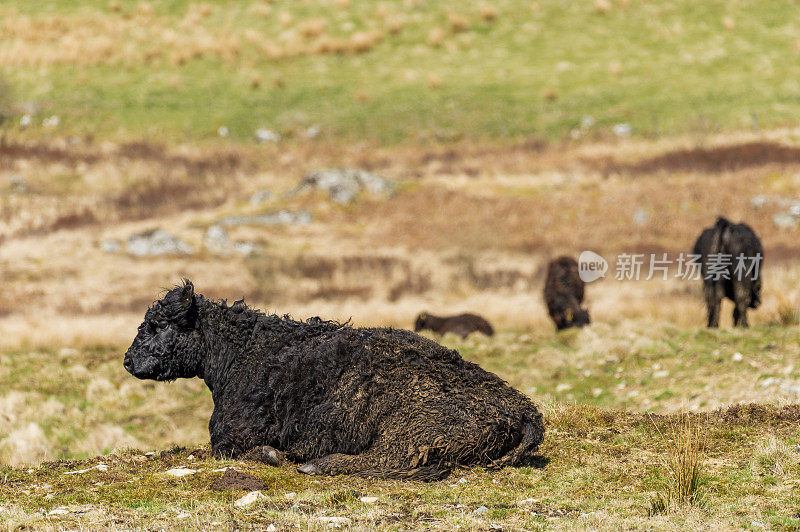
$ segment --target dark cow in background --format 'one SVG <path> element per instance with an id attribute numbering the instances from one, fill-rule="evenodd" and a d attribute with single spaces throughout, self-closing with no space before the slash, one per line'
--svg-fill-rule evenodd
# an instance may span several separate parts
<path id="1" fill-rule="evenodd" d="M 751 227 L 744 223 L 734 224 L 723 217 L 719 217 L 714 226 L 703 230 L 693 247 L 693 254 L 699 257 L 703 282 L 703 290 L 708 312 L 708 327 L 719 327 L 721 301 L 725 296 L 734 302 L 733 320 L 735 326 L 748 327 L 747 309 L 759 307 L 761 300 L 761 267 L 763 263 L 763 250 L 761 242 Z"/>
<path id="2" fill-rule="evenodd" d="M 544 290 L 544 298 L 550 316 L 555 323 L 557 330 L 573 327 L 582 327 L 591 323 L 588 311 L 580 307 L 584 297 L 584 284 L 579 275 L 578 264 L 572 257 L 562 256 L 549 262 Z"/>
<path id="3" fill-rule="evenodd" d="M 465 360 L 456 352 L 409 331 L 379 328 L 357 328 L 316 318 L 301 322 L 253 310 L 240 301 L 232 305 L 203 298 L 188 281 L 172 290 L 147 310 L 144 320 L 124 358 L 124 368 L 137 378 L 163 381 L 197 376 L 204 379 L 212 394 L 214 409 L 209 425 L 212 451 L 215 455 L 254 459 L 274 464 L 285 458 L 305 464 L 298 471 L 309 474 L 350 474 L 380 478 L 436 480 L 446 477 L 454 465 L 514 466 L 529 464 L 545 435 L 542 416 L 530 400 L 495 375 Z"/>
<path id="4" fill-rule="evenodd" d="M 451 316 L 442 317 L 430 314 L 426 312 L 422 312 L 417 317 L 415 321 L 414 330 L 416 332 L 423 330 L 430 330 L 441 335 L 448 333 L 453 333 L 465 338 L 473 332 L 479 332 L 489 336 L 494 335 L 494 330 L 488 321 L 482 317 L 474 314 L 467 313 Z"/>

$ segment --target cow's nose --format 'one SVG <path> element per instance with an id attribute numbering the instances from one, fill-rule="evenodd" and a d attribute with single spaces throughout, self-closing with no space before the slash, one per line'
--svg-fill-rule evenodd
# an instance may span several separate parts
<path id="1" fill-rule="evenodd" d="M 130 372 L 132 371 L 133 365 L 133 359 L 129 356 L 126 355 L 124 358 L 123 365 L 126 370 Z"/>

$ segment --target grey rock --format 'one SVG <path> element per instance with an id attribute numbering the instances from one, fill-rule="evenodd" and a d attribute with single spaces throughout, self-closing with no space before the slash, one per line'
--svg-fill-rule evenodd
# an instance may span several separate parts
<path id="1" fill-rule="evenodd" d="M 773 216 L 773 221 L 776 226 L 783 228 L 794 228 L 800 226 L 800 217 L 794 216 L 788 213 L 779 213 Z"/>
<path id="2" fill-rule="evenodd" d="M 362 190 L 372 194 L 388 196 L 394 192 L 395 188 L 394 184 L 378 175 L 360 169 L 346 168 L 336 168 L 310 171 L 300 183 L 299 190 L 311 188 L 326 192 L 331 199 L 341 204 L 347 204 L 353 201 Z"/>
<path id="3" fill-rule="evenodd" d="M 248 256 L 253 254 L 258 250 L 258 246 L 250 242 L 243 241 L 234 243 L 233 247 L 236 252 L 242 255 Z"/>
<path id="4" fill-rule="evenodd" d="M 250 198 L 250 204 L 253 206 L 257 206 L 271 199 L 272 193 L 268 190 L 262 190 L 253 194 Z"/>
<path id="5" fill-rule="evenodd" d="M 649 215 L 645 209 L 639 207 L 634 214 L 633 220 L 636 225 L 642 226 L 646 224 L 649 218 Z"/>
<path id="6" fill-rule="evenodd" d="M 633 130 L 632 126 L 627 123 L 619 123 L 621 124 L 616 124 L 611 128 L 614 134 L 619 137 L 628 137 L 632 134 Z"/>
<path id="7" fill-rule="evenodd" d="M 769 196 L 765 195 L 758 195 L 751 198 L 750 204 L 753 209 L 759 209 L 769 204 L 770 200 Z"/>
<path id="8" fill-rule="evenodd" d="M 245 215 L 224 217 L 219 223 L 225 226 L 256 225 L 307 225 L 312 221 L 312 217 L 309 211 L 292 211 L 283 210 L 273 213 L 247 216 Z"/>
<path id="9" fill-rule="evenodd" d="M 120 242 L 118 240 L 110 239 L 101 242 L 100 247 L 101 250 L 107 253 L 116 253 L 120 251 L 122 247 Z"/>
<path id="10" fill-rule="evenodd" d="M 307 139 L 313 139 L 317 137 L 321 132 L 320 128 L 317 126 L 311 126 L 303 132 L 303 137 Z"/>
<path id="11" fill-rule="evenodd" d="M 10 178 L 9 183 L 9 187 L 12 192 L 20 193 L 24 193 L 28 191 L 28 186 L 25 180 L 20 176 L 15 175 Z"/>
<path id="12" fill-rule="evenodd" d="M 204 239 L 204 243 L 207 248 L 212 251 L 223 251 L 230 245 L 230 240 L 226 229 L 220 225 L 216 224 L 209 227 L 206 232 Z"/>
<path id="13" fill-rule="evenodd" d="M 489 511 L 489 508 L 485 506 L 480 506 L 480 507 L 476 509 L 473 513 L 473 514 L 477 515 L 481 515 Z"/>
<path id="14" fill-rule="evenodd" d="M 255 131 L 255 138 L 258 142 L 262 143 L 269 142 L 276 143 L 281 140 L 281 136 L 277 133 L 271 130 L 263 128 L 261 128 Z"/>
<path id="15" fill-rule="evenodd" d="M 155 229 L 135 234 L 129 237 L 126 246 L 128 253 L 135 256 L 188 255 L 194 253 L 194 248 L 173 235 L 160 229 Z"/>

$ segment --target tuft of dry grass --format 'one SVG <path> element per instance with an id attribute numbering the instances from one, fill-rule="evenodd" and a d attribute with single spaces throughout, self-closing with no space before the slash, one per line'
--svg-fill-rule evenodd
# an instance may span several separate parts
<path id="1" fill-rule="evenodd" d="M 498 15 L 498 10 L 494 5 L 487 3 L 481 3 L 478 8 L 479 15 L 483 21 L 488 22 L 492 21 L 496 19 Z"/>
<path id="2" fill-rule="evenodd" d="M 433 47 L 440 47 L 444 42 L 446 35 L 446 31 L 439 27 L 434 27 L 429 31 L 427 40 L 429 45 Z"/>
<path id="3" fill-rule="evenodd" d="M 663 483 L 661 490 L 656 493 L 651 500 L 650 515 L 678 512 L 688 508 L 703 506 L 703 461 L 708 438 L 708 432 L 706 426 L 700 423 L 698 419 L 686 414 L 671 420 L 666 434 L 653 424 L 667 447 L 666 456 L 661 457 L 662 462 L 667 478 Z"/>

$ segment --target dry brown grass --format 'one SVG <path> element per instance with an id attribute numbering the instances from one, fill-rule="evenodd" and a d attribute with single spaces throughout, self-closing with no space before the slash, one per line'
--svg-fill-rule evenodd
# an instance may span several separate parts
<path id="1" fill-rule="evenodd" d="M 667 446 L 667 454 L 662 458 L 667 477 L 662 488 L 652 499 L 651 514 L 660 514 L 676 512 L 703 505 L 703 492 L 702 488 L 703 472 L 703 461 L 708 438 L 707 430 L 702 423 L 688 415 L 684 415 L 673 421 L 667 433 L 663 433 L 655 426 Z"/>
<path id="2" fill-rule="evenodd" d="M 592 249 L 612 260 L 618 252 L 671 253 L 688 252 L 701 227 L 711 224 L 716 212 L 749 222 L 762 238 L 766 249 L 764 304 L 751 314 L 754 325 L 794 321 L 791 306 L 799 300 L 796 233 L 771 223 L 778 206 L 750 207 L 751 196 L 762 193 L 791 197 L 800 191 L 796 164 L 785 153 L 779 131 L 764 134 L 756 151 L 753 138 L 707 139 L 702 150 L 689 151 L 684 140 L 550 146 L 533 141 L 509 146 L 458 144 L 445 147 L 384 149 L 360 146 L 296 145 L 278 148 L 161 147 L 142 144 L 96 146 L 92 144 L 11 145 L 5 148 L 0 166 L 0 188 L 12 174 L 24 178 L 30 193 L 0 192 L 0 263 L 5 290 L 0 295 L 0 324 L 4 346 L 124 342 L 148 302 L 182 276 L 192 277 L 203 291 L 216 297 L 247 298 L 267 310 L 345 319 L 352 316 L 357 324 L 406 325 L 423 307 L 431 311 L 479 311 L 502 328 L 551 330 L 540 296 L 543 264 L 555 255 Z M 231 229 L 231 239 L 252 241 L 263 248 L 256 258 L 214 256 L 204 251 L 198 256 L 140 260 L 99 250 L 100 242 L 157 227 L 173 232 L 202 250 L 204 229 L 224 215 L 253 213 L 248 197 L 262 188 L 271 190 L 276 198 L 260 210 L 311 209 L 315 222 L 301 227 L 241 227 Z M 679 281 L 615 282 L 613 264 L 608 278 L 588 287 L 589 307 L 596 323 L 653 320 L 691 328 L 703 322 L 704 312 L 698 284 Z M 356 165 L 407 183 L 390 201 L 369 197 L 344 210 L 318 195 L 285 195 L 308 169 Z M 720 168 L 706 161 L 731 161 L 738 152 L 745 164 Z M 633 223 L 634 212 L 642 207 L 651 215 L 641 226 Z M 729 325 L 730 305 L 723 307 L 723 325 Z M 677 167 L 678 154 L 689 157 Z"/>

